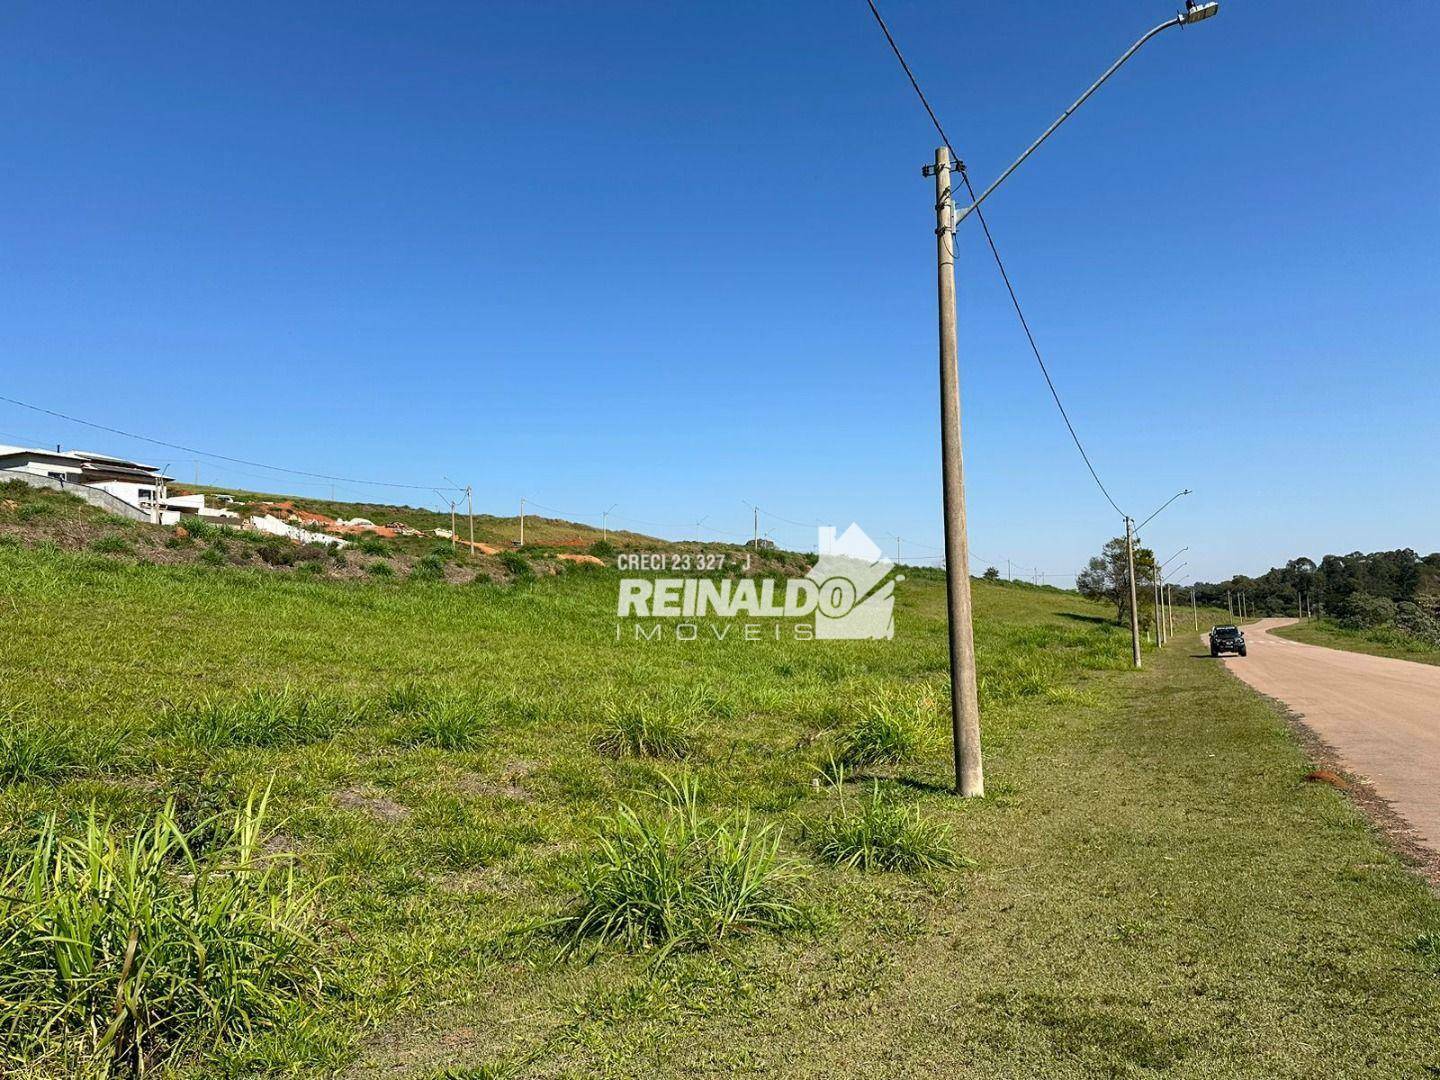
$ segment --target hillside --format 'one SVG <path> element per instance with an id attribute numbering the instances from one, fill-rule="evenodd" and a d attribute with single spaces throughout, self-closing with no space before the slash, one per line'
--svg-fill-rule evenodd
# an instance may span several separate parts
<path id="1" fill-rule="evenodd" d="M 178 989 L 164 998 L 152 949 L 165 925 L 156 905 L 136 940 L 150 983 L 129 982 L 128 918 L 97 923 L 94 995 L 45 1005 L 54 983 L 26 979 L 44 952 L 22 952 L 31 909 L 0 903 L 0 1011 L 11 1061 L 42 1077 L 95 1075 L 89 1022 L 110 1023 L 119 989 L 163 1004 L 164 1039 L 148 1045 L 188 1077 L 285 1074 L 406 1077 L 775 1075 L 889 1077 L 903 1058 L 945 1075 L 1415 1075 L 1428 1063 L 1440 986 L 1424 950 L 1440 929 L 1440 906 L 1334 788 L 1304 782 L 1309 763 L 1274 710 L 1180 641 L 1133 673 L 1113 611 L 1052 589 L 977 581 L 974 600 L 990 794 L 970 804 L 950 796 L 944 607 L 940 576 L 912 575 L 898 587 L 895 641 L 805 642 L 784 638 L 639 641 L 615 634 L 616 573 L 607 569 L 470 586 L 175 563 L 16 541 L 0 541 L 0 831 L 12 861 L 32 849 L 52 811 L 60 834 L 83 839 L 91 807 L 118 854 L 158 814 L 191 839 L 142 880 L 165 896 L 281 897 L 245 924 L 251 968 L 224 985 L 255 1031 L 199 1040 L 212 1016 Z M 667 931 L 608 942 L 568 924 L 595 890 L 657 888 L 684 880 Z M 32 1006 L 65 1019 L 36 1042 L 19 1039 Z M 695 908 L 725 881 L 749 898 L 738 908 Z M 258 832 L 246 825 L 246 799 L 269 791 Z M 848 867 L 834 860 L 847 850 L 898 861 Z M 233 878 L 229 865 L 279 867 L 267 877 Z M 628 867 L 626 883 L 602 876 L 608 858 Z"/>

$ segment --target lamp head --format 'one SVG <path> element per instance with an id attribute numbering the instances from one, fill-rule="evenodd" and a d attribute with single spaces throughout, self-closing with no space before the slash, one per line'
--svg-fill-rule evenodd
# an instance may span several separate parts
<path id="1" fill-rule="evenodd" d="M 1218 0 L 1210 0 L 1206 2 L 1198 3 L 1194 0 L 1187 0 L 1186 10 L 1180 14 L 1182 24 L 1186 25 L 1202 21 L 1211 17 L 1218 13 L 1219 7 Z"/>

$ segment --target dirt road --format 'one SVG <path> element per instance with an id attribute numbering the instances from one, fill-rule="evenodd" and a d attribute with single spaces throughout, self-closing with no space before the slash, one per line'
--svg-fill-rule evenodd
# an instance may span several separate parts
<path id="1" fill-rule="evenodd" d="M 1249 656 L 1224 659 L 1232 672 L 1259 691 L 1284 703 L 1303 718 L 1305 724 L 1335 749 L 1351 771 L 1370 779 L 1375 789 L 1433 850 L 1440 851 L 1440 667 L 1296 643 L 1269 634 L 1269 629 L 1292 624 L 1294 619 L 1265 619 L 1245 628 Z"/>

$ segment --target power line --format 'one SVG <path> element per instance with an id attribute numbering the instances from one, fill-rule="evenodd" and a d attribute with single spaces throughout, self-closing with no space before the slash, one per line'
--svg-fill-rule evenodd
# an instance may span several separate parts
<path id="1" fill-rule="evenodd" d="M 275 466 L 265 463 L 213 453 L 108 426 L 0 395 L 0 400 L 26 409 L 97 430 L 211 459 L 263 469 L 284 474 L 309 477 L 340 483 L 429 491 L 435 490 L 433 485 L 375 481 L 320 473 Z"/>
<path id="2" fill-rule="evenodd" d="M 1065 409 L 1024 314 L 989 227 L 979 206 L 975 205 L 974 211 L 980 222 L 989 247 L 1035 357 L 1068 430 L 1092 477 L 1107 501 L 1120 516 L 1126 516 L 1110 495 L 1093 465 Z M 976 195 L 963 160 L 953 146 L 893 36 L 873 0 L 866 0 L 869 8 L 941 139 L 950 152 L 973 204 L 976 203 Z"/>

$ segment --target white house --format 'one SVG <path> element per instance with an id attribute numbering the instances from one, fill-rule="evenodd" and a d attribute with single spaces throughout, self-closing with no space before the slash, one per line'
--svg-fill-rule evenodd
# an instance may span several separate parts
<path id="1" fill-rule="evenodd" d="M 126 459 L 91 452 L 51 450 L 0 445 L 0 470 L 39 475 L 55 480 L 97 488 L 150 515 L 152 521 L 159 524 L 175 524 L 184 513 L 212 517 L 235 516 L 232 512 L 208 509 L 205 505 L 203 495 L 169 496 L 168 485 L 173 479 L 152 466 Z"/>

